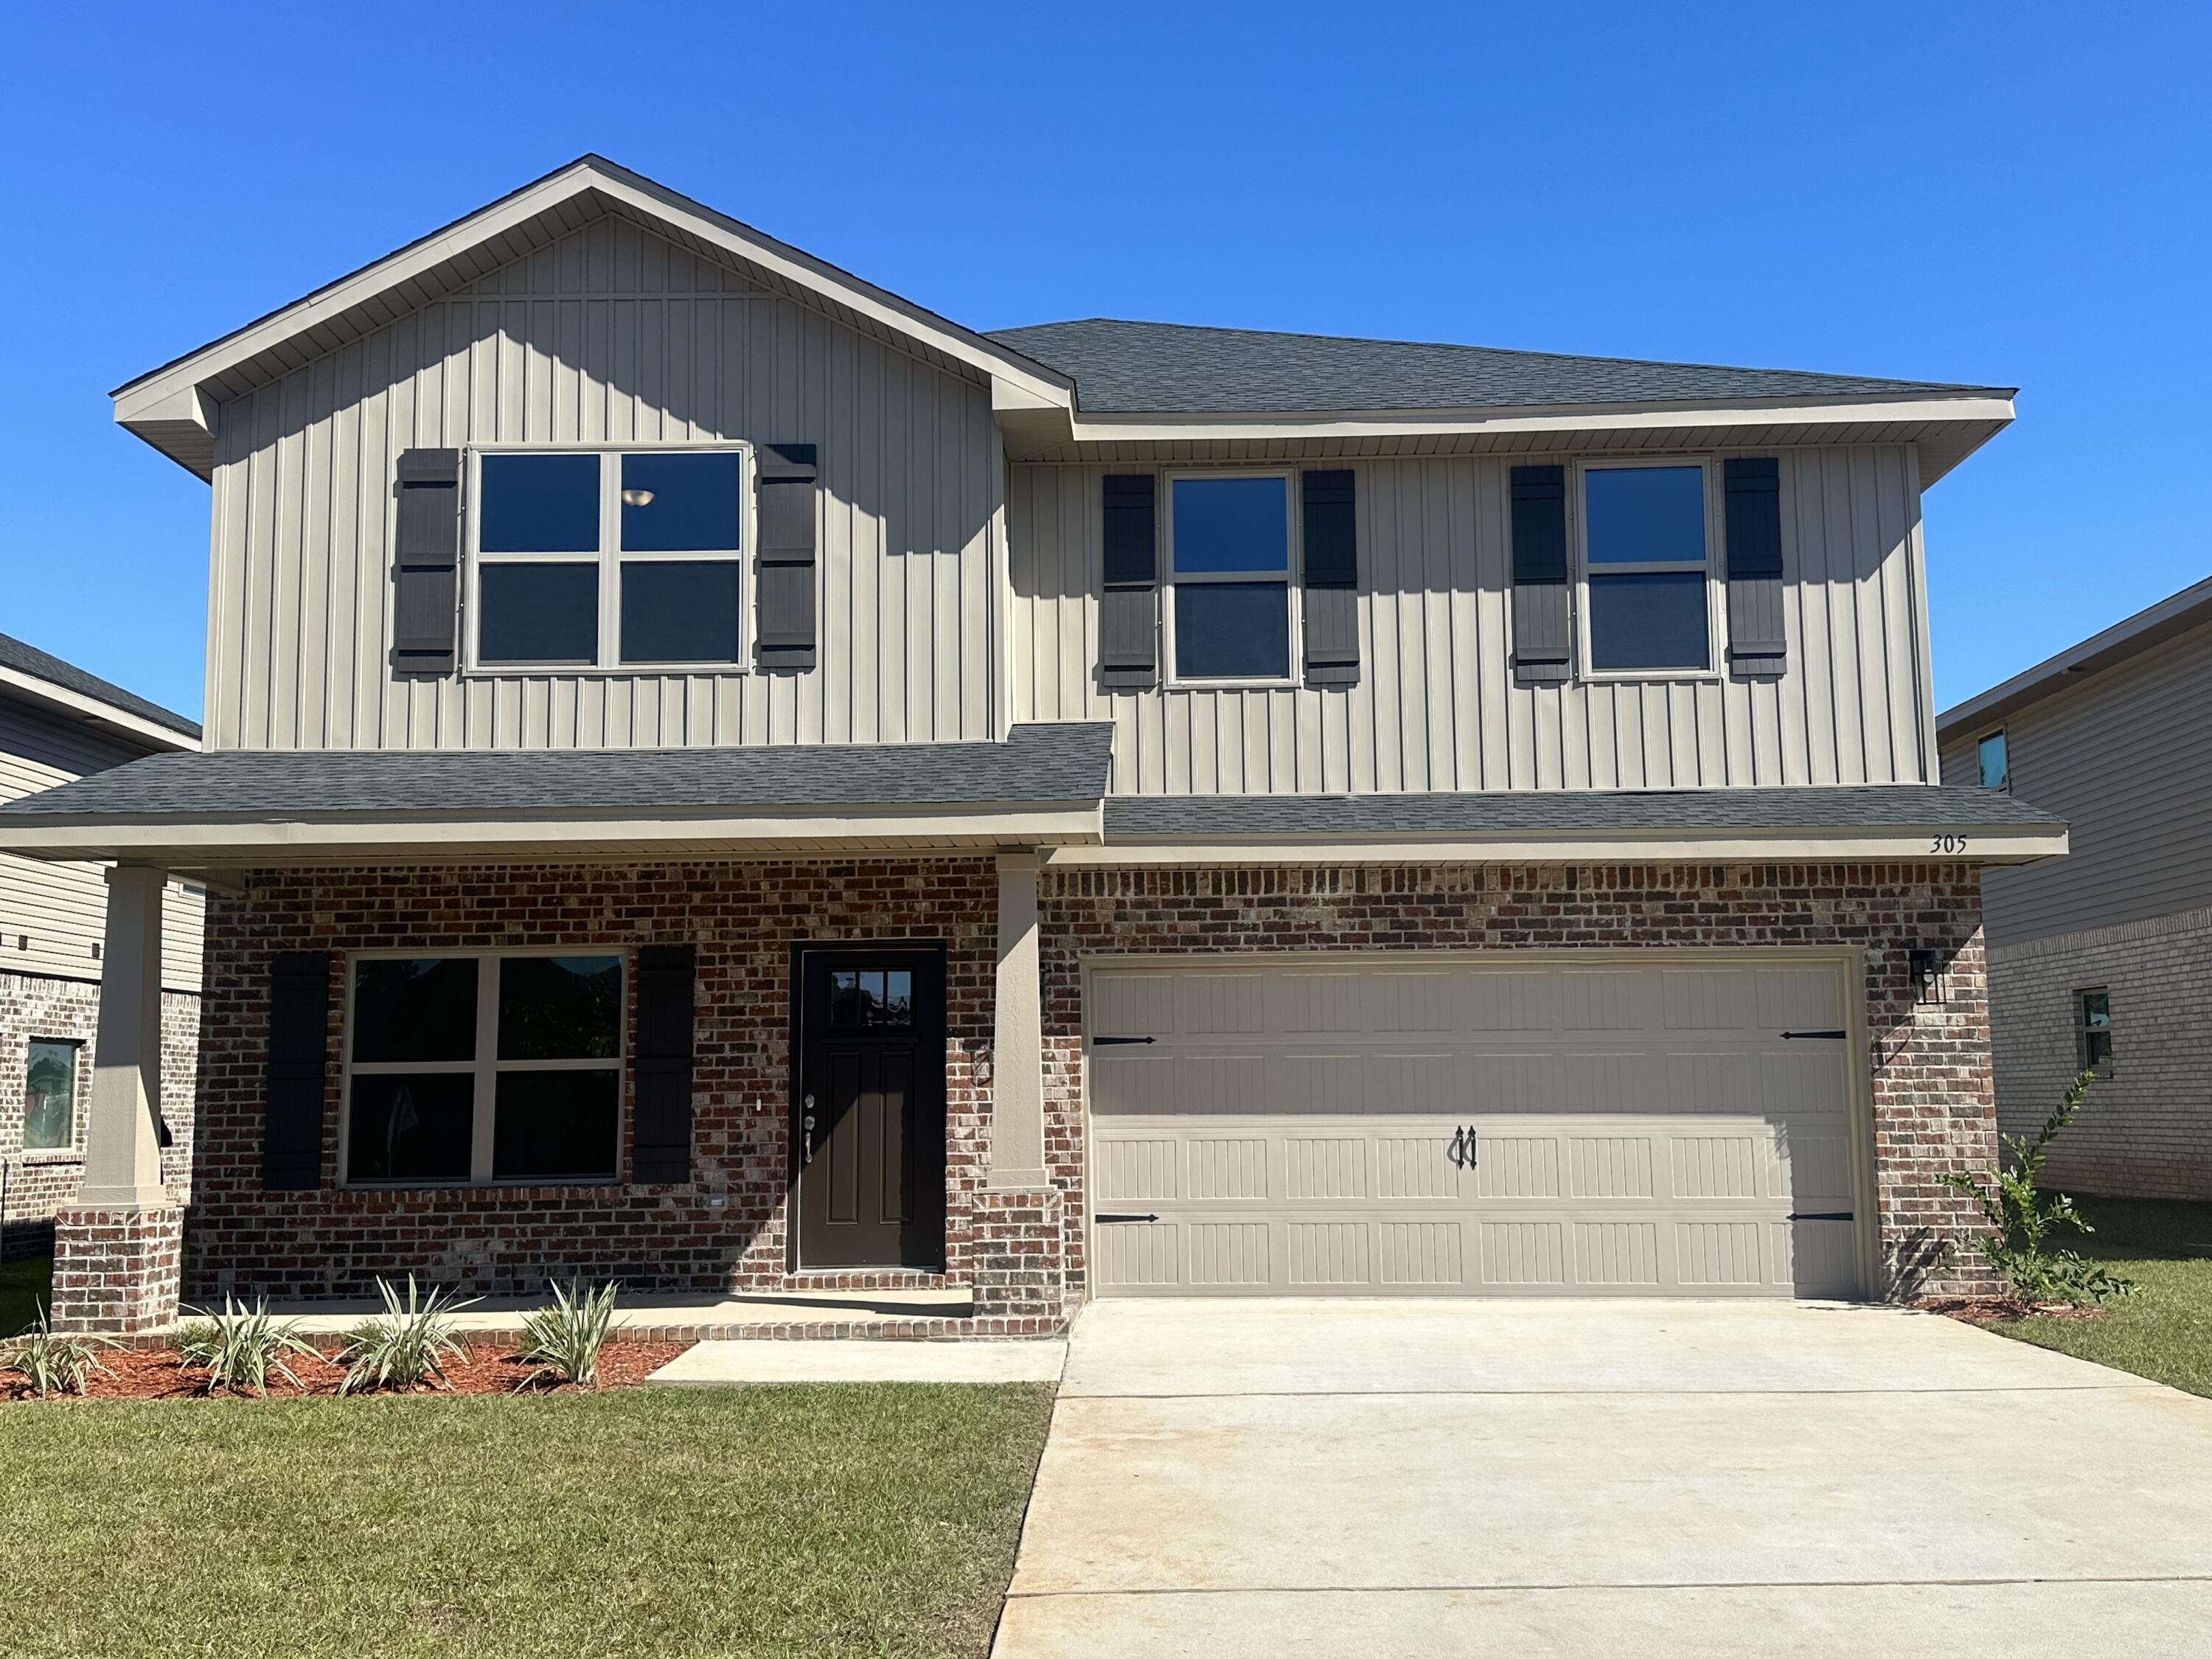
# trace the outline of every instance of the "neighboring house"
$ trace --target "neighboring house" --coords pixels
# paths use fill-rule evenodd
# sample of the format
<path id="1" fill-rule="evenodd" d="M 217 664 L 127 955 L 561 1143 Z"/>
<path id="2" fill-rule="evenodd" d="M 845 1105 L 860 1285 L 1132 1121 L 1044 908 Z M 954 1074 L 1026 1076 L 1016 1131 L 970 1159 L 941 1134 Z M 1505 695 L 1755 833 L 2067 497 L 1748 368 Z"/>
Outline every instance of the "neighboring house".
<path id="1" fill-rule="evenodd" d="M 2100 1073 L 2081 1116 L 2055 1144 L 2049 1167 L 2053 1180 L 2076 1191 L 2110 1195 L 2212 1200 L 2212 580 L 2183 591 L 1951 709 L 1939 720 L 1945 782 L 1997 788 L 2069 821 L 2074 855 L 2063 861 L 1989 873 L 1984 896 L 1999 1115 L 2006 1133 L 2033 1133 L 2080 1071 Z"/>
<path id="2" fill-rule="evenodd" d="M 520 1292 L 574 1273 L 670 1291 L 929 1285 L 973 1297 L 945 1334 L 1046 1331 L 1083 1297 L 1276 1293 L 1896 1296 L 1975 1271 L 1946 1253 L 1972 1210 L 1935 1178 L 1994 1155 L 1978 904 L 1981 868 L 2063 851 L 2063 824 L 2000 793 L 1936 787 L 1919 496 L 2012 418 L 2006 390 L 1096 320 L 977 334 L 608 162 L 588 157 L 120 390 L 117 419 L 213 487 L 207 753 L 156 758 L 0 809 L 0 847 L 204 875 L 212 887 L 190 1291 L 355 1292 L 388 1273 Z M 119 1071 L 115 1158 L 64 1232 L 60 1294 L 70 1318 L 140 1323 L 167 1306 L 179 1217 L 158 1186 Z"/>
<path id="3" fill-rule="evenodd" d="M 102 870 L 94 864 L 41 862 L 0 852 L 0 1068 L 7 1081 L 0 1099 L 0 1260 L 50 1249 L 55 1211 L 75 1198 L 83 1156 L 100 984 L 106 890 Z M 189 720 L 16 639 L 0 634 L 0 799 L 15 799 L 154 754 L 198 750 L 200 729 Z M 163 899 L 161 1115 L 173 1133 L 161 1160 L 167 1182 L 180 1197 L 189 1193 L 193 1075 L 198 1039 L 203 902 L 198 887 L 173 880 Z"/>

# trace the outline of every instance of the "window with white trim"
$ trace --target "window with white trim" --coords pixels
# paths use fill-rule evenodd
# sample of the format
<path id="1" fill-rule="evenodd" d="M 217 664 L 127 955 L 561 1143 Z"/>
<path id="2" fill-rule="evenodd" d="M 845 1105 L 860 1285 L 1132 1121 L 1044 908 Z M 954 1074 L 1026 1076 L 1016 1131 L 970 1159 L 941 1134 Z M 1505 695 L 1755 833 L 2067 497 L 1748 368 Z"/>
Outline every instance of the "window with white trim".
<path id="1" fill-rule="evenodd" d="M 471 499 L 472 662 L 480 668 L 730 668 L 741 661 L 744 587 L 743 560 L 750 456 L 742 446 L 621 451 L 488 451 L 477 453 Z"/>
<path id="2" fill-rule="evenodd" d="M 1168 524 L 1169 623 L 1173 678 L 1181 681 L 1259 682 L 1287 680 L 1291 672 L 1291 516 L 1289 473 L 1172 475 L 1169 481 Z"/>
<path id="3" fill-rule="evenodd" d="M 623 958 L 613 953 L 362 955 L 350 963 L 346 1055 L 345 1180 L 351 1185 L 590 1182 L 615 1180 L 619 1159 L 623 1015 Z"/>
<path id="4" fill-rule="evenodd" d="M 1707 672 L 1713 665 L 1708 469 L 1695 461 L 1654 465 L 1590 465 L 1582 470 L 1581 517 L 1585 659 L 1589 671 L 1598 675 Z"/>
<path id="5" fill-rule="evenodd" d="M 73 1040 L 33 1038 L 28 1041 L 25 1085 L 22 1147 L 25 1152 L 63 1152 L 75 1149 L 80 1043 Z"/>

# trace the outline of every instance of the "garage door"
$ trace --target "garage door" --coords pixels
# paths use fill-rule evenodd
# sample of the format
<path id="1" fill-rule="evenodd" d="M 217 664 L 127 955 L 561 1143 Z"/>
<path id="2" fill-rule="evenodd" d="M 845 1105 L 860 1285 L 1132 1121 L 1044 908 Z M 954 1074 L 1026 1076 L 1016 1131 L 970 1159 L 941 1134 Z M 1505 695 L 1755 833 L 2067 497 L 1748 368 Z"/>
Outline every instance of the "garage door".
<path id="1" fill-rule="evenodd" d="M 1627 960 L 1588 953 L 1569 958 L 1316 959 L 1262 965 L 1245 957 L 1091 969 L 1087 983 L 1095 1287 L 1100 1295 L 1717 1295 L 1849 1297 L 1860 1291 L 1856 1155 L 1842 964 L 1722 957 Z"/>

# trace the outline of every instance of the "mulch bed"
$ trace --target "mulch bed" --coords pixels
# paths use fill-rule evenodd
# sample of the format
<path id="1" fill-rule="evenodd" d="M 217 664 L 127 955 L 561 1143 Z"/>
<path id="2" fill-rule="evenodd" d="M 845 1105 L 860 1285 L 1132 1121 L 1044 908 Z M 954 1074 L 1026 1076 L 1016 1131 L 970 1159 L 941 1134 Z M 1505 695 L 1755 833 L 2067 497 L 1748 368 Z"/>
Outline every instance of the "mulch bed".
<path id="1" fill-rule="evenodd" d="M 185 1400 L 203 1398 L 204 1370 L 183 1365 L 174 1348 L 106 1349 L 99 1358 L 105 1369 L 90 1376 L 86 1397 L 95 1399 Z M 590 1392 L 556 1380 L 544 1367 L 526 1363 L 497 1340 L 471 1345 L 465 1360 L 446 1361 L 447 1385 L 411 1390 L 417 1393 L 486 1394 Z M 635 1386 L 693 1345 L 685 1341 L 616 1340 L 604 1347 L 598 1363 L 598 1390 Z M 291 1355 L 288 1362 L 301 1381 L 298 1387 L 272 1376 L 268 1398 L 335 1395 L 343 1370 L 332 1361 L 337 1344 L 318 1345 L 320 1358 Z M 0 1400 L 38 1398 L 13 1375 L 0 1380 Z"/>
<path id="2" fill-rule="evenodd" d="M 1996 1296 L 1972 1297 L 1926 1297 L 1914 1304 L 1917 1308 L 1977 1325 L 2009 1322 L 2033 1316 L 2055 1319 L 2092 1320 L 2104 1317 L 2109 1310 L 2095 1304 L 2033 1303 L 2016 1297 Z"/>

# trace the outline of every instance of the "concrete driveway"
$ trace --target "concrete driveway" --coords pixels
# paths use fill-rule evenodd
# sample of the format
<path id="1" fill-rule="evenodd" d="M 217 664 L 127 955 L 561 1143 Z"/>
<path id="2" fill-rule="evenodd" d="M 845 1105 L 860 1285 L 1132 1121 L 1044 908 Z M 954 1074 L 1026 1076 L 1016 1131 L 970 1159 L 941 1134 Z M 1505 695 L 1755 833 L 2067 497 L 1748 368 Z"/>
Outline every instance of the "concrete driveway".
<path id="1" fill-rule="evenodd" d="M 2148 1656 L 2212 1653 L 2212 1402 L 1926 1316 L 1866 1307 L 1707 1304 L 1305 1302 L 1103 1303 L 1079 1320 L 994 1654 L 1000 1658 L 1163 1656 L 1977 1656 L 2008 1650 Z"/>

